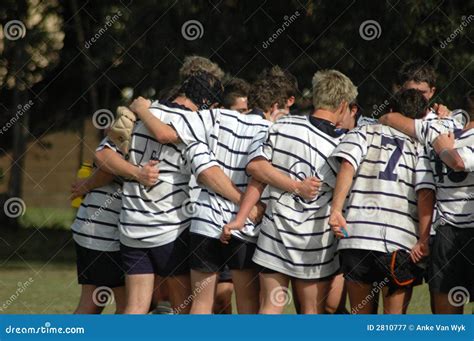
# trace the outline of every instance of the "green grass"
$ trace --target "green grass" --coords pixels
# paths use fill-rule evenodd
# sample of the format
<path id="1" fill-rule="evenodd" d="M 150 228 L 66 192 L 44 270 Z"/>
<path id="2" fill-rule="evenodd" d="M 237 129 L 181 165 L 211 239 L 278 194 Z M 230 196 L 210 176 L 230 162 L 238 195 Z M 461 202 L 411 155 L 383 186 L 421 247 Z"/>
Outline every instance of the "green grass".
<path id="1" fill-rule="evenodd" d="M 24 215 L 20 219 L 20 225 L 23 227 L 50 228 L 69 229 L 75 217 L 76 213 L 76 209 L 71 207 L 66 209 L 62 208 L 49 208 L 27 207 Z"/>

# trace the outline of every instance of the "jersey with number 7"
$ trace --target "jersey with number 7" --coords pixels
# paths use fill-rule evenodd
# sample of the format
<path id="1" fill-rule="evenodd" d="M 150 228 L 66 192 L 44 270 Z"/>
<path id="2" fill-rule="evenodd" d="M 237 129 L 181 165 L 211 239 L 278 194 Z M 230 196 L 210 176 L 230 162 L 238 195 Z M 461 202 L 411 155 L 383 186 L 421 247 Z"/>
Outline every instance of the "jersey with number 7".
<path id="1" fill-rule="evenodd" d="M 378 124 L 366 126 L 350 131 L 336 148 L 331 156 L 330 161 L 333 165 L 337 165 L 337 161 L 341 158 L 346 160 L 352 164 L 356 171 L 352 189 L 346 202 L 345 213 L 347 224 L 348 236 L 340 241 L 339 249 L 360 249 L 384 252 L 390 252 L 401 249 L 409 250 L 417 243 L 417 227 L 418 223 L 416 190 L 424 188 L 422 184 L 416 184 L 416 174 L 418 165 L 423 152 L 422 146 L 414 139 L 393 128 Z"/>

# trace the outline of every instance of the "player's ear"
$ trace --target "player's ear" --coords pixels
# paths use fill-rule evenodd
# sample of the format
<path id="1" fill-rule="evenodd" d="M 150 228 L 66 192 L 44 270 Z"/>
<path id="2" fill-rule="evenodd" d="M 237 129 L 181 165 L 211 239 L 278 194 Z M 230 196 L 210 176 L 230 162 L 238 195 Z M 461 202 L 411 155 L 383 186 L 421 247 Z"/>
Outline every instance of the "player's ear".
<path id="1" fill-rule="evenodd" d="M 295 102 L 295 96 L 292 96 L 287 99 L 287 105 L 289 109 Z"/>

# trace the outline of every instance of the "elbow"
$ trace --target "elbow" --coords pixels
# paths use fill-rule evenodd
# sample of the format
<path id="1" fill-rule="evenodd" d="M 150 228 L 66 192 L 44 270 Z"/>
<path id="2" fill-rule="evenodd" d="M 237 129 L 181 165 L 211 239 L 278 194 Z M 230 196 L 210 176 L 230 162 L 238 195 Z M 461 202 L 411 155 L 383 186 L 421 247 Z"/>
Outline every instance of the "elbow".
<path id="1" fill-rule="evenodd" d="M 451 168 L 452 168 L 456 171 L 462 172 L 460 171 L 465 171 L 465 165 L 462 159 L 461 158 L 457 158 L 455 162 Z"/>
<path id="2" fill-rule="evenodd" d="M 251 176 L 255 178 L 257 176 L 258 168 L 258 163 L 253 161 L 249 163 L 246 168 L 246 172 L 251 175 Z"/>

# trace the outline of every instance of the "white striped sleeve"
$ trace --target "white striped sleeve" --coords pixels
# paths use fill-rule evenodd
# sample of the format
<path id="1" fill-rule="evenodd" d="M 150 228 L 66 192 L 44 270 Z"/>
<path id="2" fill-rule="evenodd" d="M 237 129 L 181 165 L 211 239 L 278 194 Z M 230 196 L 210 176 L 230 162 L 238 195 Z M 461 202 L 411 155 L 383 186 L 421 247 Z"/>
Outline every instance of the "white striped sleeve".
<path id="1" fill-rule="evenodd" d="M 271 129 L 261 129 L 254 137 L 250 145 L 249 150 L 247 162 L 247 164 L 251 162 L 254 159 L 258 157 L 263 157 L 268 160 L 268 159 L 264 151 L 265 144 L 268 143 L 269 131 Z"/>
<path id="2" fill-rule="evenodd" d="M 102 149 L 108 148 L 116 152 L 122 156 L 123 158 L 123 154 L 111 140 L 107 137 L 105 137 L 100 143 L 96 149 L 96 153 L 98 151 L 104 150 Z"/>
<path id="3" fill-rule="evenodd" d="M 332 154 L 329 161 L 332 168 L 337 171 L 340 165 L 338 158 L 344 159 L 351 163 L 356 171 L 365 157 L 367 153 L 367 136 L 365 127 L 359 128 L 361 129 L 356 128 L 347 133 L 339 144 L 335 149 Z"/>
<path id="4" fill-rule="evenodd" d="M 465 171 L 470 172 L 474 172 L 474 147 L 468 146 L 460 148 L 458 148 L 457 151 L 464 163 L 464 165 Z"/>
<path id="5" fill-rule="evenodd" d="M 437 137 L 442 134 L 446 134 L 454 130 L 454 121 L 449 119 L 437 120 L 424 120 L 416 119 L 415 124 L 416 138 L 422 143 L 426 145 L 430 146 Z"/>
<path id="6" fill-rule="evenodd" d="M 171 122 L 171 126 L 175 129 L 178 135 L 181 140 L 185 145 L 189 145 L 197 142 L 202 143 L 207 143 L 207 139 L 206 130 L 204 126 L 203 120 L 197 112 L 190 112 L 180 115 L 175 119 Z"/>
<path id="7" fill-rule="evenodd" d="M 202 172 L 211 167 L 219 165 L 215 158 L 214 154 L 210 150 L 207 144 L 198 142 L 188 145 L 185 151 L 185 158 L 189 163 L 191 167 L 192 174 L 197 178 Z"/>
<path id="8" fill-rule="evenodd" d="M 420 152 L 418 156 L 416 167 L 415 190 L 418 191 L 422 189 L 427 189 L 436 190 L 436 186 L 434 178 L 434 174 L 432 169 L 428 151 L 426 147 L 420 147 Z"/>

